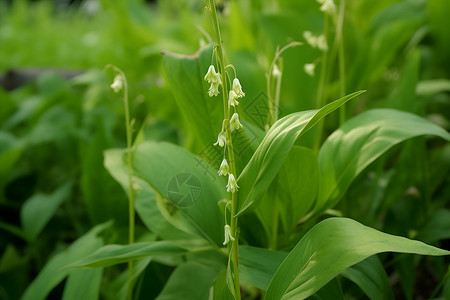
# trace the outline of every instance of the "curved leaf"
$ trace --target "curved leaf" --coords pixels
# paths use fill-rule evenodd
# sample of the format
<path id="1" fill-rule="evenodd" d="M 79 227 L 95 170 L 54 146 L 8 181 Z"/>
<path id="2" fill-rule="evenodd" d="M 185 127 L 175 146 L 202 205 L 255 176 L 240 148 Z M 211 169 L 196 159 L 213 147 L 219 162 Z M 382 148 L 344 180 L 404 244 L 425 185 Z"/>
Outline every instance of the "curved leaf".
<path id="1" fill-rule="evenodd" d="M 411 253 L 425 255 L 450 255 L 450 251 L 442 250 L 425 244 L 421 242 L 387 234 L 365 226 L 351 219 L 343 218 L 329 218 L 316 225 L 307 233 L 290 253 L 278 269 L 269 286 L 265 299 L 297 299 L 303 299 L 313 294 L 344 270 L 372 255 L 382 252 L 392 252 Z"/>
<path id="2" fill-rule="evenodd" d="M 238 179 L 238 184 L 240 187 L 238 194 L 238 215 L 256 207 L 285 160 L 298 137 L 308 131 L 324 117 L 348 101 L 364 92 L 365 91 L 358 91 L 333 102 L 320 109 L 294 113 L 284 117 L 276 122 L 270 129 L 249 162 L 240 175 Z"/>
<path id="3" fill-rule="evenodd" d="M 322 211 L 335 205 L 340 199 L 353 180 L 369 165 L 393 146 L 410 138 L 423 135 L 435 135 L 450 141 L 450 134 L 443 129 L 425 119 L 413 114 L 391 109 L 375 109 L 363 113 L 346 122 L 325 141 L 319 153 L 320 183 L 320 188 L 315 210 Z"/>
<path id="4" fill-rule="evenodd" d="M 37 276 L 27 288 L 21 298 L 21 300 L 35 300 L 46 299 L 51 290 L 64 280 L 64 278 L 71 274 L 73 270 L 65 269 L 64 267 L 85 256 L 101 247 L 103 243 L 102 239 L 97 235 L 108 227 L 111 226 L 112 222 L 108 222 L 96 226 L 83 236 L 78 239 L 74 242 L 65 250 L 57 254 L 49 260 Z"/>
<path id="5" fill-rule="evenodd" d="M 218 176 L 217 172 L 202 159 L 173 144 L 162 142 L 144 142 L 137 147 L 134 153 L 133 165 L 137 176 L 143 179 L 148 183 L 160 194 L 178 208 L 189 221 L 196 230 L 198 235 L 216 245 L 222 245 L 223 239 L 224 217 L 218 206 L 219 201 L 226 198 L 225 182 Z"/>
<path id="6" fill-rule="evenodd" d="M 189 242 L 189 244 L 184 244 L 168 241 L 157 241 L 153 242 L 144 242 L 127 245 L 107 245 L 102 247 L 90 255 L 79 260 L 66 267 L 74 268 L 72 267 L 89 267 L 93 268 L 110 266 L 115 264 L 124 263 L 132 260 L 150 256 L 173 255 L 183 254 L 189 251 L 190 248 L 198 248 L 205 249 L 201 243 L 197 245 L 193 242 Z"/>

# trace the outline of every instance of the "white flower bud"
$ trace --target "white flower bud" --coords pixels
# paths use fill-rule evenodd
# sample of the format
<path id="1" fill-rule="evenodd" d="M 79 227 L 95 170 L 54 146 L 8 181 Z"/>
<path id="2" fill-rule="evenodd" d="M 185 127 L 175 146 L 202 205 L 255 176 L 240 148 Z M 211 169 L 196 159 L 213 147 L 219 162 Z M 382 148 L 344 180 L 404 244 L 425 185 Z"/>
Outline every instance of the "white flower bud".
<path id="1" fill-rule="evenodd" d="M 313 35 L 310 31 L 305 31 L 303 34 L 303 36 L 307 42 L 311 47 L 316 48 L 317 46 L 317 37 Z"/>
<path id="2" fill-rule="evenodd" d="M 122 76 L 118 74 L 119 75 L 116 75 L 113 81 L 113 82 L 110 86 L 112 90 L 116 93 L 118 93 L 122 90 L 123 86 L 123 80 Z"/>
<path id="3" fill-rule="evenodd" d="M 305 64 L 304 66 L 304 70 L 308 75 L 312 77 L 313 75 L 314 77 L 315 71 L 315 67 L 316 65 L 312 63 L 310 64 Z"/>
<path id="4" fill-rule="evenodd" d="M 223 245 L 227 245 L 230 240 L 233 241 L 236 239 L 232 236 L 231 231 L 231 227 L 227 224 L 226 226 L 225 224 L 224 231 L 224 236 L 225 234 Z"/>
<path id="5" fill-rule="evenodd" d="M 317 38 L 317 48 L 320 50 L 324 51 L 328 51 L 328 48 L 327 41 L 324 35 L 322 34 L 318 37 Z"/>
<path id="6" fill-rule="evenodd" d="M 321 8 L 319 9 L 325 13 L 330 14 L 330 15 L 335 13 L 336 11 L 336 7 L 333 1 L 334 0 L 323 0 L 318 2 L 322 4 Z"/>

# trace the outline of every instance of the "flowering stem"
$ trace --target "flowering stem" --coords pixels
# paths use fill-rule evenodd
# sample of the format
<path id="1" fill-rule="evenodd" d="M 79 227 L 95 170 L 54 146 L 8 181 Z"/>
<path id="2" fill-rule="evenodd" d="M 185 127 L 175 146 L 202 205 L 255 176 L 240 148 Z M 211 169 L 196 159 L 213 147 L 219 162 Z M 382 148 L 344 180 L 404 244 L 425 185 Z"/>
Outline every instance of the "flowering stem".
<path id="1" fill-rule="evenodd" d="M 225 68 L 225 63 L 222 43 L 216 9 L 214 0 L 209 0 L 209 7 L 216 43 L 216 54 L 218 66 L 221 76 L 223 90 L 222 91 L 223 96 L 224 118 L 224 128 L 227 142 L 226 146 L 228 150 L 230 173 L 237 177 L 231 132 L 230 123 L 230 105 L 228 101 L 229 94 L 227 76 Z M 236 299 L 241 300 L 240 290 L 238 264 L 238 236 L 236 212 L 237 208 L 237 192 L 229 192 L 229 198 L 231 198 L 231 220 L 230 224 L 231 230 L 231 235 L 236 238 L 228 244 L 228 250 L 231 263 L 231 267 L 233 274 L 235 291 L 234 292 Z"/>
<path id="2" fill-rule="evenodd" d="M 336 41 L 338 44 L 338 53 L 339 73 L 339 77 L 340 97 L 344 97 L 346 93 L 345 65 L 345 54 L 344 49 L 343 30 L 343 26 L 345 10 L 345 0 L 341 0 L 339 5 L 339 13 L 337 22 L 336 33 Z M 346 121 L 346 106 L 345 104 L 340 107 L 340 126 Z"/>
<path id="3" fill-rule="evenodd" d="M 109 65 L 106 67 L 111 67 L 119 74 L 122 79 L 124 96 L 123 96 L 125 115 L 126 136 L 127 142 L 127 162 L 128 176 L 129 198 L 129 244 L 134 244 L 135 221 L 134 198 L 134 191 L 132 181 L 133 170 L 132 167 L 132 161 L 133 157 L 132 152 L 132 122 L 130 121 L 130 117 L 128 95 L 128 84 L 125 75 L 122 70 L 113 65 Z M 127 298 L 130 300 L 133 298 L 132 280 L 133 268 L 133 261 L 128 261 L 128 277 L 127 284 L 128 294 Z"/>
<path id="4" fill-rule="evenodd" d="M 325 104 L 326 100 L 327 78 L 328 56 L 328 51 L 323 51 L 322 55 L 321 64 L 320 76 L 317 96 L 316 101 L 316 108 L 319 109 Z M 315 142 L 314 149 L 317 154 L 320 147 L 321 142 L 322 138 L 324 124 L 322 120 L 317 125 L 319 133 L 318 137 Z M 327 38 L 329 18 L 326 13 L 324 16 L 324 31 L 323 35 Z"/>

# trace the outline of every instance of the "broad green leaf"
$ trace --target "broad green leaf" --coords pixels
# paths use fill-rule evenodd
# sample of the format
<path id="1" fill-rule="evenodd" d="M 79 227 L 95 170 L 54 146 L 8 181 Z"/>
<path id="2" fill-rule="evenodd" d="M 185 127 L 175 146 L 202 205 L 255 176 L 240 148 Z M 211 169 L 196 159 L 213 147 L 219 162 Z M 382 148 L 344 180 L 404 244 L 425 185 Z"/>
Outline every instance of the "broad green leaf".
<path id="1" fill-rule="evenodd" d="M 375 254 L 383 252 L 394 252 L 411 253 L 425 255 L 450 255 L 450 252 L 427 245 L 421 242 L 387 234 L 365 226 L 351 219 L 343 218 L 329 218 L 316 225 L 307 233 L 290 253 L 278 269 L 269 286 L 265 299 L 271 300 L 288 299 L 303 299 L 312 295 L 328 282 L 349 267 Z"/>
<path id="2" fill-rule="evenodd" d="M 173 272 L 162 291 L 156 299 L 159 300 L 176 300 L 180 299 L 189 300 L 209 300 L 210 290 L 220 270 L 201 264 L 190 262 L 187 263 L 182 264 Z"/>
<path id="3" fill-rule="evenodd" d="M 37 194 L 26 200 L 21 209 L 21 221 L 24 232 L 29 239 L 35 240 L 40 233 L 53 216 L 58 208 L 70 195 L 72 188 L 74 182 L 70 181 L 58 188 L 56 191 L 49 195 L 43 194 Z"/>
<path id="4" fill-rule="evenodd" d="M 320 188 L 315 208 L 316 212 L 332 207 L 338 202 L 356 176 L 375 160 L 392 147 L 406 140 L 417 136 L 428 135 L 434 135 L 450 141 L 450 134 L 436 125 L 416 115 L 391 109 L 375 109 L 363 113 L 351 119 L 345 123 L 326 140 L 319 153 L 320 180 Z"/>
<path id="5" fill-rule="evenodd" d="M 199 152 L 217 138 L 223 116 L 222 94 L 212 98 L 208 96 L 208 83 L 203 79 L 211 63 L 212 47 L 208 47 L 201 50 L 192 56 L 175 54 L 166 52 L 162 61 L 162 65 L 170 87 L 175 97 L 176 102 L 186 121 L 185 126 L 188 137 L 188 148 L 193 151 Z"/>
<path id="6" fill-rule="evenodd" d="M 133 183 L 139 188 L 135 190 L 134 197 L 134 202 L 136 211 L 143 223 L 154 233 L 165 240 L 174 240 L 191 239 L 195 236 L 188 234 L 186 226 L 182 223 L 177 221 L 175 215 L 165 214 L 161 211 L 165 208 L 159 206 L 157 200 L 155 193 L 150 185 L 145 181 L 137 176 L 133 176 Z M 104 162 L 105 167 L 111 175 L 122 187 L 125 193 L 129 194 L 128 179 L 128 170 L 124 158 L 127 150 L 117 149 L 112 149 L 104 152 L 105 161 Z"/>
<path id="7" fill-rule="evenodd" d="M 288 155 L 297 138 L 309 130 L 324 117 L 342 105 L 346 102 L 364 92 L 360 91 L 346 96 L 327 105 L 320 109 L 294 113 L 280 119 L 271 127 L 251 159 L 238 178 L 238 184 L 240 187 L 238 194 L 238 214 L 253 209 L 258 205 L 267 189 Z"/>
<path id="8" fill-rule="evenodd" d="M 290 232 L 296 225 L 299 220 L 306 214 L 313 204 L 317 196 L 319 183 L 319 171 L 317 157 L 315 153 L 309 148 L 294 146 L 288 156 L 280 170 L 278 177 L 278 192 L 281 202 L 282 213 L 280 215 L 285 227 L 286 232 Z"/>
<path id="9" fill-rule="evenodd" d="M 348 268 L 342 272 L 342 276 L 356 283 L 365 293 L 371 300 L 384 299 L 394 299 L 393 292 L 386 272 L 377 256 L 372 256 L 362 261 L 355 265 Z"/>
<path id="10" fill-rule="evenodd" d="M 279 252 L 266 249 L 247 246 L 239 246 L 239 275 L 241 281 L 252 285 L 262 290 L 267 290 L 267 289 L 272 278 L 278 268 L 286 257 L 288 253 Z"/>
<path id="11" fill-rule="evenodd" d="M 170 201 L 186 218 L 201 237 L 217 245 L 221 245 L 223 241 L 224 218 L 218 206 L 219 201 L 226 198 L 225 182 L 218 176 L 217 171 L 200 158 L 175 145 L 163 142 L 144 142 L 137 147 L 134 153 L 133 165 L 137 176 L 145 180 L 161 195 Z"/>
<path id="12" fill-rule="evenodd" d="M 99 299 L 100 289 L 103 269 L 78 269 L 71 271 L 67 279 L 65 286 L 62 300 L 76 300 L 80 299 L 91 300 L 95 300 Z"/>
<path id="13" fill-rule="evenodd" d="M 111 225 L 111 221 L 97 226 L 71 244 L 67 249 L 57 254 L 49 260 L 37 276 L 28 287 L 22 296 L 21 300 L 38 300 L 45 299 L 52 289 L 58 285 L 63 279 L 73 271 L 65 268 L 68 265 L 79 259 L 88 255 L 101 247 L 103 243 L 101 238 L 97 237 L 98 234 Z"/>
<path id="14" fill-rule="evenodd" d="M 81 187 L 83 194 L 83 200 L 86 206 L 88 214 L 93 222 L 103 222 L 112 218 L 119 224 L 127 224 L 127 215 L 122 213 L 128 209 L 128 202 L 120 191 L 120 187 L 111 177 L 105 169 L 103 162 L 103 153 L 106 148 L 113 145 L 111 134 L 112 129 L 108 123 L 115 120 L 108 120 L 107 111 L 91 111 L 89 118 L 93 118 L 91 127 L 95 127 L 95 133 L 92 137 L 87 137 L 81 141 L 80 151 L 81 163 L 80 163 L 82 172 L 81 177 Z"/>
<path id="15" fill-rule="evenodd" d="M 166 241 L 156 241 L 152 242 L 142 242 L 129 245 L 106 245 L 89 255 L 66 267 L 74 268 L 72 267 L 86 267 L 95 268 L 111 266 L 112 265 L 127 262 L 131 260 L 152 256 L 174 255 L 178 255 L 186 253 L 191 249 L 207 249 L 203 243 L 204 242 L 195 242 L 191 241 L 186 243 Z"/>

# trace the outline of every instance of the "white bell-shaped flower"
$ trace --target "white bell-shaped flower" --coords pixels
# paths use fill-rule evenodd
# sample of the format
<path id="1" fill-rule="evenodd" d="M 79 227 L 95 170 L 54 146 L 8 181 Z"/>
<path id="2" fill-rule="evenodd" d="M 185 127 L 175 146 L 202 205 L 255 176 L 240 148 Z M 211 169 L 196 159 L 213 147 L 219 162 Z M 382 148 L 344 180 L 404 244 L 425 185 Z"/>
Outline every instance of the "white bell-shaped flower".
<path id="1" fill-rule="evenodd" d="M 229 166 L 226 159 L 224 158 L 219 168 L 218 174 L 220 175 L 218 176 L 225 176 L 229 174 Z"/>
<path id="2" fill-rule="evenodd" d="M 239 187 L 236 182 L 235 178 L 233 174 L 229 174 L 227 188 L 227 192 L 229 192 L 233 193 L 237 192 Z"/>
<path id="3" fill-rule="evenodd" d="M 242 90 L 242 88 L 238 78 L 234 78 L 232 85 L 232 89 L 236 94 L 238 98 L 241 98 L 245 96 L 245 94 Z"/>
<path id="4" fill-rule="evenodd" d="M 238 97 L 235 91 L 234 90 L 230 90 L 229 95 L 229 104 L 234 107 L 240 104 L 239 103 L 236 99 L 238 98 Z"/>
<path id="5" fill-rule="evenodd" d="M 230 123 L 230 129 L 232 133 L 233 131 L 243 127 L 239 120 L 239 115 L 236 113 L 234 113 L 231 118 Z"/>
<path id="6" fill-rule="evenodd" d="M 226 136 L 224 132 L 222 130 L 218 135 L 218 139 L 216 143 L 214 143 L 214 145 L 218 145 L 223 148 L 226 143 Z"/>

